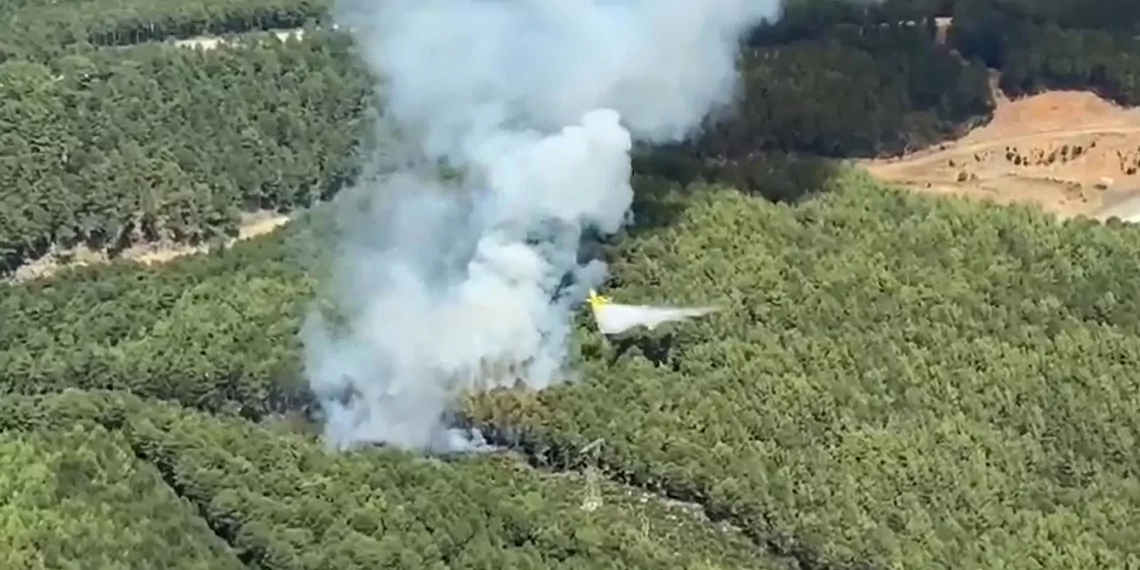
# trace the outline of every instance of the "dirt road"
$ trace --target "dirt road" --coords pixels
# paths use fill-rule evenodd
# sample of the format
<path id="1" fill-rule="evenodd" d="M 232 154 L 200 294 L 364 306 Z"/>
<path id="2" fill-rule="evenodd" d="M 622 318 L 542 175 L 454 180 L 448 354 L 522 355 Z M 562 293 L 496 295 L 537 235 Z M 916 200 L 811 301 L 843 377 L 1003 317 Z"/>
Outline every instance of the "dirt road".
<path id="1" fill-rule="evenodd" d="M 196 49 L 210 50 L 214 49 L 230 40 L 224 37 L 203 35 L 184 39 L 176 40 L 172 42 L 175 46 Z M 282 41 L 292 38 L 300 39 L 304 37 L 305 30 L 301 28 L 287 29 L 275 30 L 270 32 Z"/>
<path id="2" fill-rule="evenodd" d="M 54 249 L 40 258 L 30 261 L 17 269 L 12 276 L 6 279 L 0 279 L 0 283 L 10 283 L 27 281 L 48 277 L 62 268 L 107 263 L 111 260 L 106 252 L 91 250 L 82 246 L 64 250 Z M 121 252 L 117 257 L 143 264 L 164 263 L 181 257 L 205 252 L 209 249 L 205 245 L 195 246 L 162 242 L 136 245 Z M 270 233 L 289 222 L 290 217 L 273 212 L 256 212 L 243 215 L 239 228 L 239 235 L 227 241 L 223 247 L 230 247 L 239 241 Z"/>
<path id="3" fill-rule="evenodd" d="M 1130 192 L 1132 195 L 1119 202 L 1107 205 L 1096 213 L 1094 217 L 1102 220 L 1106 220 L 1112 217 L 1116 217 L 1123 221 L 1133 223 L 1140 223 L 1140 189 Z"/>
<path id="4" fill-rule="evenodd" d="M 1012 135 L 966 144 L 959 144 L 952 147 L 924 149 L 902 158 L 888 159 L 882 161 L 875 167 L 878 173 L 890 173 L 894 167 L 899 170 L 921 168 L 937 162 L 946 160 L 946 153 L 964 154 L 975 153 L 999 146 L 1028 142 L 1037 142 L 1042 138 L 1051 138 L 1055 140 L 1092 135 L 1140 135 L 1140 125 L 1134 126 L 1108 127 L 1097 127 L 1073 129 L 1069 128 L 1053 129 L 1017 135 Z"/>

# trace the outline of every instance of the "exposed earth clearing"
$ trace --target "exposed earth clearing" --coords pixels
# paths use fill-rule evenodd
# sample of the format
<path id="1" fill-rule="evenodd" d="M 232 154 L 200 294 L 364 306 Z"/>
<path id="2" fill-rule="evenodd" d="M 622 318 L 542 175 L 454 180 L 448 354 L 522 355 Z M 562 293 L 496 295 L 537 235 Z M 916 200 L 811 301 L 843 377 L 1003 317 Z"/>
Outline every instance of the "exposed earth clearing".
<path id="1" fill-rule="evenodd" d="M 1114 215 L 1127 220 L 1140 214 L 1140 109 L 1124 109 L 1089 92 L 1055 91 L 1011 101 L 999 95 L 993 121 L 958 140 L 898 158 L 859 161 L 875 177 L 922 192 L 988 199 L 998 203 L 1037 203 L 1047 211 L 1066 217 L 1082 215 L 1104 219 Z"/>
<path id="2" fill-rule="evenodd" d="M 227 43 L 231 41 L 228 37 L 204 35 L 171 41 L 175 46 L 207 50 L 216 49 L 219 45 Z M 270 32 L 281 41 L 286 41 L 290 39 L 300 39 L 304 37 L 305 30 L 301 28 L 289 29 L 275 30 Z"/>
<path id="3" fill-rule="evenodd" d="M 67 249 L 55 249 L 35 260 L 29 262 L 18 268 L 8 281 L 20 282 L 47 277 L 64 267 L 75 267 L 110 262 L 112 258 L 104 251 L 95 251 L 82 245 Z M 209 248 L 204 243 L 196 246 L 166 241 L 150 243 L 140 243 L 119 252 L 114 259 L 124 259 L 144 264 L 163 263 L 187 255 L 206 252 Z M 227 240 L 225 247 L 230 247 L 237 241 L 251 238 L 271 232 L 289 221 L 288 216 L 274 212 L 257 212 L 242 215 L 238 236 Z"/>

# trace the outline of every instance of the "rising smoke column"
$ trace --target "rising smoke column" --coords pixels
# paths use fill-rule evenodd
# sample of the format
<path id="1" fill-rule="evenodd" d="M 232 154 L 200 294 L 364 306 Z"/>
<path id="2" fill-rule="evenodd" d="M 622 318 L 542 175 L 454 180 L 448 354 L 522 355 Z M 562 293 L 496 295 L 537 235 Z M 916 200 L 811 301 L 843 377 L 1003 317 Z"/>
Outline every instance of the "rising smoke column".
<path id="1" fill-rule="evenodd" d="M 778 10 L 778 0 L 343 0 L 335 10 L 339 25 L 352 30 L 365 60 L 382 81 L 386 118 L 398 124 L 410 154 L 459 169 L 463 178 L 447 183 L 412 166 L 346 193 L 370 197 L 365 208 L 342 216 L 345 235 L 339 245 L 332 290 L 342 321 L 336 324 L 314 310 L 302 328 L 308 380 L 326 415 L 326 439 L 339 449 L 363 442 L 381 442 L 408 449 L 437 452 L 471 449 L 475 444 L 465 434 L 447 428 L 444 418 L 460 390 L 521 383 L 538 390 L 563 380 L 573 308 L 605 277 L 601 263 L 578 264 L 577 249 L 586 229 L 608 236 L 622 228 L 632 201 L 630 152 L 633 141 L 676 142 L 692 132 L 711 109 L 730 103 L 736 83 L 736 57 L 740 35 Z"/>

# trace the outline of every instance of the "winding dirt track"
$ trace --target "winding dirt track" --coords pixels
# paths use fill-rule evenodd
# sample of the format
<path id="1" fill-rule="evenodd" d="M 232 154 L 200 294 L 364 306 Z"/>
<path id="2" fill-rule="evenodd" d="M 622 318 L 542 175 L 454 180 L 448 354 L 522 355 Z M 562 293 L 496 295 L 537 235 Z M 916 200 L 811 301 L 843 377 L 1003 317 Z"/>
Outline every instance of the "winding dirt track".
<path id="1" fill-rule="evenodd" d="M 212 50 L 228 42 L 227 38 L 219 36 L 198 36 L 194 37 L 176 40 L 172 42 L 174 46 L 195 49 Z M 274 30 L 270 32 L 280 40 L 283 41 L 293 38 L 300 39 L 304 36 L 305 30 L 301 28 L 287 29 Z"/>
<path id="2" fill-rule="evenodd" d="M 1006 136 L 944 149 L 934 148 L 924 149 L 894 162 L 881 162 L 875 167 L 877 172 L 883 174 L 891 173 L 892 167 L 899 169 L 911 169 L 924 167 L 932 163 L 946 161 L 946 153 L 962 154 L 975 153 L 1001 146 L 1027 142 L 1038 142 L 1043 138 L 1061 139 L 1091 135 L 1107 135 L 1111 134 L 1130 135 L 1140 134 L 1140 125 L 1124 127 L 1099 127 L 1072 129 L 1053 129 L 1017 135 Z"/>
<path id="3" fill-rule="evenodd" d="M 48 277 L 63 267 L 75 267 L 109 262 L 111 258 L 104 252 L 91 250 L 82 246 L 64 250 L 54 250 L 37 259 L 30 261 L 17 269 L 10 278 L 0 279 L 0 284 L 27 281 Z M 195 246 L 184 244 L 159 242 L 132 246 L 118 255 L 118 259 L 124 259 L 147 265 L 157 263 L 165 263 L 181 257 L 205 252 L 209 250 L 205 245 Z M 239 235 L 227 241 L 223 247 L 230 247 L 236 242 L 269 233 L 289 222 L 290 217 L 274 212 L 257 212 L 243 215 L 243 219 L 239 226 Z"/>

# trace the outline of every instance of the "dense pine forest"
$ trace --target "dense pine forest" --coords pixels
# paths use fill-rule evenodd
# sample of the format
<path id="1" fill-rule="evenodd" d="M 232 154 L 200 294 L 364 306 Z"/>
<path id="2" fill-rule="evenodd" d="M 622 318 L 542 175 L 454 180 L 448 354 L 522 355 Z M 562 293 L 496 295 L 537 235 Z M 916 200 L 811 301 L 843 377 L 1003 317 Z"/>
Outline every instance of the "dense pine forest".
<path id="1" fill-rule="evenodd" d="M 991 79 L 1012 98 L 1050 88 L 1088 89 L 1127 105 L 1140 102 L 1140 6 L 1102 0 L 888 0 L 875 4 L 820 0 L 790 0 L 778 21 L 755 28 L 741 48 L 741 90 L 735 103 L 684 144 L 634 149 L 635 227 L 603 250 L 612 272 L 607 291 L 618 300 L 721 305 L 713 318 L 613 342 L 599 340 L 584 315 L 574 333 L 574 359 L 583 381 L 535 393 L 515 389 L 473 394 L 463 401 L 463 424 L 481 428 L 502 452 L 441 460 L 383 448 L 329 454 L 316 436 L 314 401 L 305 386 L 298 328 L 318 285 L 315 267 L 328 223 L 320 206 L 362 175 L 359 156 L 374 144 L 375 81 L 358 59 L 351 36 L 328 25 L 329 3 L 304 0 L 90 0 L 64 5 L 47 0 L 15 0 L 0 8 L 0 274 L 56 248 L 86 247 L 114 253 L 139 242 L 214 242 L 236 233 L 241 213 L 270 210 L 293 215 L 293 222 L 275 233 L 162 264 L 143 266 L 123 260 L 0 285 L 0 455 L 8 466 L 0 481 L 0 567 L 18 569 L 79 568 L 199 569 L 532 568 L 788 569 L 969 568 L 1050 569 L 1140 567 L 1140 385 L 1133 371 L 1140 365 L 1139 231 L 1130 226 L 1051 218 L 1035 209 L 932 199 L 881 186 L 839 160 L 910 152 L 963 134 L 992 115 Z M 172 42 L 204 34 L 228 35 L 217 49 L 191 49 Z M 265 32 L 300 27 L 305 34 L 284 40 Z M 934 18 L 954 18 L 944 34 Z"/>

